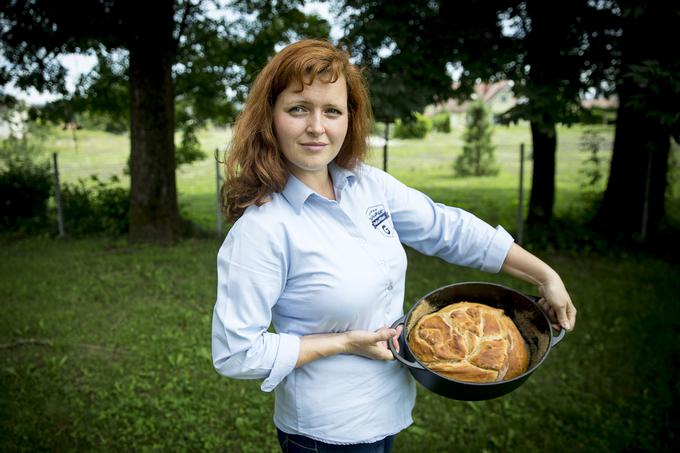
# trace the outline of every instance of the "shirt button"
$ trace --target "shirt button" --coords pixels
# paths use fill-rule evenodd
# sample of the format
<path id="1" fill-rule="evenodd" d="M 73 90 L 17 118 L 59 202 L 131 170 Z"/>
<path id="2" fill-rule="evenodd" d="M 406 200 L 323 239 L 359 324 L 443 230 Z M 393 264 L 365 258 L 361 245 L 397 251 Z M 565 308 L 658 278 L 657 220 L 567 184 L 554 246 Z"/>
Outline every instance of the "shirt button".
<path id="1" fill-rule="evenodd" d="M 393 289 L 393 285 L 390 283 L 387 288 L 387 289 L 391 291 Z"/>
<path id="2" fill-rule="evenodd" d="M 379 264 L 383 266 L 385 265 L 385 261 L 381 260 L 380 259 Z"/>

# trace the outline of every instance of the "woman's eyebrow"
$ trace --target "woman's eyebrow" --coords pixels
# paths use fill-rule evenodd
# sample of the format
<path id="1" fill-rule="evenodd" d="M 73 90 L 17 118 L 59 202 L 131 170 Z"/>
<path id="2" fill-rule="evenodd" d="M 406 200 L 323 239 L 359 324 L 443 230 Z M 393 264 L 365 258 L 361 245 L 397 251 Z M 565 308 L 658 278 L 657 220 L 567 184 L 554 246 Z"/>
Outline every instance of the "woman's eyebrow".
<path id="1" fill-rule="evenodd" d="M 300 96 L 296 96 L 286 100 L 284 104 L 297 104 L 312 105 L 312 102 L 305 98 Z M 345 109 L 348 107 L 335 103 L 329 102 L 322 104 L 322 107 L 332 107 L 340 109 Z"/>

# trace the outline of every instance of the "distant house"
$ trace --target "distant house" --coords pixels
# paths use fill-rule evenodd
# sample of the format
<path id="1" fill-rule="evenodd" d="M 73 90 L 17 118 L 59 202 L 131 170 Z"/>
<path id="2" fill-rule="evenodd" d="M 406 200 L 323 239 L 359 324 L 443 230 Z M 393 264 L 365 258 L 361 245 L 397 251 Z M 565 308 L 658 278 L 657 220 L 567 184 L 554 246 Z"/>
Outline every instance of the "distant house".
<path id="1" fill-rule="evenodd" d="M 471 99 L 461 102 L 455 99 L 449 99 L 447 102 L 429 106 L 425 109 L 425 114 L 429 116 L 442 112 L 448 112 L 450 116 L 452 128 L 462 128 L 465 124 L 465 118 L 466 112 L 471 102 L 480 99 L 485 103 L 493 116 L 503 113 L 517 104 L 517 100 L 512 91 L 512 82 L 508 81 L 500 81 L 488 84 L 483 82 L 475 85 Z"/>
<path id="2" fill-rule="evenodd" d="M 617 109 L 619 104 L 618 100 L 618 96 L 614 95 L 608 98 L 600 97 L 582 100 L 581 104 L 584 108 L 589 109 L 593 108 L 610 109 Z"/>
<path id="3" fill-rule="evenodd" d="M 469 100 L 461 102 L 455 99 L 449 99 L 447 102 L 429 106 L 425 110 L 425 115 L 430 116 L 442 112 L 448 112 L 450 116 L 452 128 L 462 128 L 465 124 L 465 118 L 466 112 L 471 102 L 478 99 L 483 100 L 493 117 L 505 112 L 517 104 L 517 99 L 512 90 L 513 82 L 505 80 L 492 83 L 480 83 L 474 86 L 474 92 Z M 602 97 L 583 99 L 581 104 L 585 109 L 598 108 L 609 110 L 615 110 L 618 106 L 618 97 L 615 95 L 608 98 L 602 98 Z"/>

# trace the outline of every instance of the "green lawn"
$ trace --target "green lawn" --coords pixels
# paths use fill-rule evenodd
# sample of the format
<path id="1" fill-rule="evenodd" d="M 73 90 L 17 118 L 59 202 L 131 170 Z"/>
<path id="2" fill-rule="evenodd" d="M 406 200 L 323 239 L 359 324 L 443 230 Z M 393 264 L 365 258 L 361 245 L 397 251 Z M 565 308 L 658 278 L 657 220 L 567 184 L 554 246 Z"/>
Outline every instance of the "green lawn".
<path id="1" fill-rule="evenodd" d="M 277 450 L 272 420 L 273 395 L 261 393 L 256 382 L 231 380 L 216 375 L 210 360 L 210 321 L 215 295 L 215 268 L 216 240 L 190 240 L 172 247 L 136 246 L 105 239 L 58 240 L 37 238 L 0 242 L 0 297 L 4 310 L 0 325 L 0 451 L 74 450 L 89 451 L 127 450 L 260 452 Z M 432 394 L 420 387 L 414 425 L 398 437 L 396 452 L 475 451 L 661 451 L 679 442 L 676 437 L 680 349 L 676 343 L 680 317 L 679 265 L 639 256 L 580 256 L 572 254 L 541 253 L 562 275 L 579 310 L 578 327 L 553 350 L 544 364 L 517 391 L 489 402 L 456 402 Z M 531 294 L 532 288 L 506 277 L 455 267 L 409 250 L 406 307 L 430 290 L 452 282 L 485 280 L 509 285 Z"/>
<path id="2" fill-rule="evenodd" d="M 99 238 L 58 240 L 46 237 L 22 238 L 0 236 L 0 299 L 4 313 L 0 319 L 0 451 L 125 451 L 129 450 L 259 452 L 278 449 L 272 424 L 273 397 L 260 391 L 258 382 L 225 379 L 215 374 L 210 359 L 210 322 L 216 289 L 216 240 L 188 240 L 171 247 L 131 246 L 124 241 Z M 544 364 L 517 391 L 489 402 L 457 402 L 434 395 L 420 387 L 414 425 L 397 438 L 395 452 L 484 451 L 663 451 L 677 449 L 680 396 L 680 348 L 676 340 L 680 322 L 680 264 L 620 250 L 606 254 L 536 251 L 562 275 L 579 311 L 577 326 L 552 352 Z M 459 134 L 431 134 L 426 140 L 393 142 L 390 151 L 390 171 L 403 181 L 425 191 L 436 200 L 468 208 L 490 222 L 504 224 L 514 230 L 519 143 L 529 139 L 528 127 L 498 128 L 495 137 L 502 172 L 494 178 L 453 179 L 452 163 L 461 146 Z M 127 138 L 94 131 L 78 131 L 79 150 L 75 152 L 70 134 L 58 130 L 47 144 L 51 151 L 59 151 L 63 180 L 70 181 L 96 173 L 103 177 L 122 173 L 127 157 Z M 505 284 L 532 294 L 532 287 L 506 277 L 455 267 L 408 249 L 406 308 L 430 290 L 453 282 L 481 280 Z M 583 189 L 579 173 L 585 154 L 577 149 L 582 128 L 560 129 L 556 211 L 561 215 L 579 215 L 591 191 Z M 215 161 L 209 158 L 178 170 L 179 199 L 186 214 L 207 228 L 214 228 Z M 213 149 L 227 140 L 227 131 L 210 130 L 201 137 L 206 148 Z M 380 149 L 370 159 L 377 166 L 383 161 Z M 675 209 L 678 191 L 668 208 Z"/>

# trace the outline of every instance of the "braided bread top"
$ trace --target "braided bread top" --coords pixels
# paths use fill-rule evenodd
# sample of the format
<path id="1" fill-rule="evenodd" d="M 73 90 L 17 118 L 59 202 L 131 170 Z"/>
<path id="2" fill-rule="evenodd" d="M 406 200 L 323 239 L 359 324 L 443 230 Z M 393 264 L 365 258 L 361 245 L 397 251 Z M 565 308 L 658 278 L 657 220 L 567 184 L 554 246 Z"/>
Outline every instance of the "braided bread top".
<path id="1" fill-rule="evenodd" d="M 418 320 L 413 330 L 409 333 L 408 344 L 414 355 L 430 369 L 455 380 L 471 382 L 496 382 L 513 378 L 525 372 L 528 368 L 529 354 L 527 346 L 514 322 L 502 310 L 478 303 L 468 302 L 460 302 L 445 307 Z"/>

